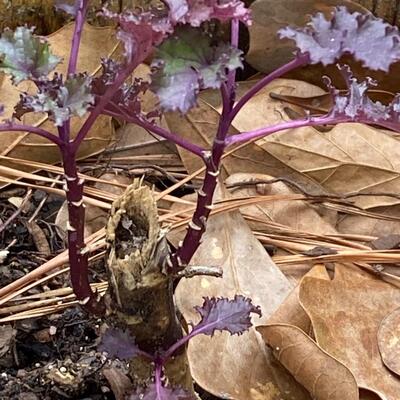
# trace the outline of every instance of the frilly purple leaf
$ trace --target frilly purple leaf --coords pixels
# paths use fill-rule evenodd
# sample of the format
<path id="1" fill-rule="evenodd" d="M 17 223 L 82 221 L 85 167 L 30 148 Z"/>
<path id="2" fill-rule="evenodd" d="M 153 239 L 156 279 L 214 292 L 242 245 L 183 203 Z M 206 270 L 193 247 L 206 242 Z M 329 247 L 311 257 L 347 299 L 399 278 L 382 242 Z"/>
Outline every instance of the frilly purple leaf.
<path id="1" fill-rule="evenodd" d="M 108 105 L 106 106 L 105 111 L 113 111 L 118 112 L 120 111 L 119 107 L 124 107 L 125 111 L 129 112 L 130 115 L 139 114 L 141 111 L 141 104 L 140 95 L 144 93 L 149 87 L 149 83 L 138 78 L 134 78 L 130 83 L 124 83 L 121 88 L 116 91 Z M 101 96 L 105 94 L 110 86 L 114 83 L 118 73 L 123 70 L 123 66 L 117 62 L 111 59 L 103 59 L 101 63 L 103 72 L 92 80 L 92 94 L 96 96 L 96 100 L 101 99 Z"/>
<path id="2" fill-rule="evenodd" d="M 61 10 L 72 16 L 76 16 L 78 9 L 78 7 L 79 3 L 74 0 L 56 0 L 55 5 L 56 10 Z"/>
<path id="3" fill-rule="evenodd" d="M 252 313 L 261 316 L 261 311 L 259 307 L 253 305 L 251 299 L 245 297 L 241 295 L 236 295 L 232 300 L 225 298 L 211 298 L 205 297 L 203 305 L 195 307 L 195 310 L 200 314 L 201 318 L 200 322 L 194 326 L 190 336 L 192 337 L 199 334 L 213 335 L 216 330 L 223 331 L 228 331 L 232 334 L 242 334 L 252 326 L 251 317 Z"/>
<path id="4" fill-rule="evenodd" d="M 157 50 L 153 64 L 152 88 L 159 98 L 161 109 L 169 111 L 180 110 L 183 114 L 196 105 L 197 95 L 200 89 L 211 88 L 219 88 L 227 76 L 227 72 L 234 70 L 242 66 L 241 57 L 241 51 L 227 44 L 221 43 L 213 45 L 210 37 L 198 29 L 183 26 L 176 30 L 173 36 L 164 41 Z"/>
<path id="5" fill-rule="evenodd" d="M 45 77 L 60 63 L 61 59 L 51 53 L 49 46 L 45 38 L 33 35 L 33 28 L 21 27 L 17 27 L 15 31 L 5 29 L 0 38 L 0 71 L 5 73 L 11 75 L 13 83 L 17 84 L 23 80 L 30 79 L 37 79 Z"/>
<path id="6" fill-rule="evenodd" d="M 339 91 L 332 86 L 330 80 L 326 78 L 326 82 L 334 100 L 334 105 L 331 113 L 336 117 L 340 117 L 349 118 L 354 121 L 364 121 L 375 122 L 381 125 L 390 127 L 396 125 L 400 128 L 400 98 L 398 94 L 389 105 L 385 105 L 378 101 L 374 102 L 368 96 L 368 89 L 377 85 L 375 81 L 368 77 L 365 81 L 359 82 L 353 77 L 349 66 L 345 65 L 339 68 L 345 80 L 348 91 L 347 94 L 342 95 Z"/>
<path id="7" fill-rule="evenodd" d="M 308 53 L 312 64 L 320 62 L 325 65 L 331 64 L 347 53 L 352 54 L 356 60 L 361 61 L 365 67 L 375 70 L 388 71 L 390 65 L 400 59 L 400 36 L 398 28 L 390 25 L 370 14 L 362 14 L 358 12 L 351 13 L 344 7 L 337 7 L 333 13 L 331 19 L 327 20 L 323 14 L 319 13 L 313 16 L 307 27 L 301 28 L 285 27 L 278 32 L 280 37 L 294 40 L 301 53 Z"/>
<path id="8" fill-rule="evenodd" d="M 230 20 L 235 19 L 239 20 L 248 25 L 250 25 L 251 20 L 250 15 L 250 11 L 242 1 L 236 0 L 165 0 L 165 3 L 170 7 L 170 16 L 174 23 L 178 23 L 189 24 L 194 27 L 198 27 L 204 22 L 212 19 L 216 19 L 222 22 L 230 21 Z"/>
<path id="9" fill-rule="evenodd" d="M 109 328 L 104 334 L 100 343 L 97 349 L 100 352 L 106 352 L 110 358 L 117 358 L 121 360 L 129 360 L 136 356 L 143 354 L 137 345 L 136 346 L 135 340 L 128 332 L 121 329 Z"/>
<path id="10" fill-rule="evenodd" d="M 144 389 L 138 389 L 135 393 L 131 394 L 126 398 L 129 400 L 196 400 L 196 398 L 182 388 L 174 388 L 162 386 L 157 386 L 154 382 Z"/>
<path id="11" fill-rule="evenodd" d="M 123 13 L 114 13 L 104 8 L 103 13 L 104 16 L 117 22 L 119 26 L 118 37 L 124 44 L 126 57 L 129 62 L 135 62 L 138 64 L 146 59 L 150 54 L 153 47 L 161 43 L 169 34 L 173 32 L 173 25 L 167 14 L 163 13 L 162 10 L 153 10 L 137 13 L 130 11 Z"/>
<path id="12" fill-rule="evenodd" d="M 31 112 L 43 112 L 48 113 L 56 126 L 62 126 L 64 122 L 73 116 L 78 116 L 82 117 L 93 103 L 94 97 L 91 92 L 91 77 L 86 74 L 78 74 L 70 75 L 64 83 L 61 75 L 55 73 L 52 80 L 43 80 L 38 83 L 38 93 L 34 95 L 30 95 L 26 93 L 22 94 L 20 101 L 15 108 L 14 117 L 19 118 L 26 113 Z"/>

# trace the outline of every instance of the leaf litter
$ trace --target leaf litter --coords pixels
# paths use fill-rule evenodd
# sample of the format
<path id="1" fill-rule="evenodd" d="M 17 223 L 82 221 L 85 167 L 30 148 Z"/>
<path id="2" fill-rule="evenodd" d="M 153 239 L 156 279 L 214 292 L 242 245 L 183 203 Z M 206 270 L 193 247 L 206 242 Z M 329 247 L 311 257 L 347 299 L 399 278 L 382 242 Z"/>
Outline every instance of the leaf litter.
<path id="1" fill-rule="evenodd" d="M 182 280 L 177 289 L 177 296 L 185 319 L 196 321 L 196 312 L 190 307 L 201 303 L 201 296 L 228 296 L 243 293 L 262 306 L 263 319 L 254 318 L 259 333 L 252 329 L 250 338 L 216 332 L 214 340 L 200 336 L 189 345 L 189 360 L 197 383 L 220 398 L 267 400 L 290 399 L 395 399 L 398 388 L 398 289 L 383 281 L 377 276 L 363 272 L 353 265 L 341 266 L 340 259 L 343 248 L 367 247 L 380 236 L 398 233 L 398 221 L 394 220 L 399 201 L 389 196 L 354 197 L 357 206 L 386 216 L 387 220 L 359 215 L 347 215 L 345 210 L 326 207 L 327 201 L 293 200 L 276 200 L 248 206 L 243 198 L 268 194 L 297 193 L 297 189 L 282 182 L 238 188 L 231 187 L 232 196 L 238 198 L 237 211 L 215 214 L 210 220 L 208 233 L 193 263 L 213 266 L 223 264 L 225 275 L 221 280 L 205 277 Z M 265 180 L 286 175 L 302 189 L 324 194 L 368 192 L 398 192 L 397 138 L 386 131 L 355 125 L 345 125 L 322 133 L 314 128 L 282 133 L 239 149 L 224 160 L 225 177 L 237 172 L 250 174 L 228 177 L 228 185 L 253 179 Z M 325 95 L 325 90 L 301 81 L 281 80 L 275 82 L 251 102 L 234 121 L 232 134 L 239 129 L 249 130 L 262 124 L 291 119 L 287 109 L 289 103 L 270 98 L 271 93 L 308 98 Z M 167 120 L 177 132 L 210 144 L 208 132 L 214 128 L 220 109 L 213 92 L 202 92 L 198 110 L 193 110 L 186 119 L 171 114 Z M 314 267 L 294 289 L 284 262 L 297 256 L 297 264 L 292 264 L 293 270 L 301 271 L 299 278 L 317 262 L 318 255 L 309 253 L 308 260 L 303 253 L 317 247 L 340 248 L 336 259 L 325 264 L 334 280 L 323 266 Z M 259 238 L 268 233 L 278 251 L 271 260 L 253 234 Z M 199 166 L 186 153 L 180 152 L 187 171 L 195 172 Z M 7 155 L 27 160 L 27 152 L 16 153 L 21 140 L 17 138 Z M 8 326 L 4 350 L 10 356 L 15 334 Z M 90 192 L 94 199 L 104 194 L 103 201 L 107 208 L 113 198 L 104 189 Z M 178 221 L 187 217 L 183 212 L 169 218 L 166 210 L 165 221 Z M 73 297 L 66 287 L 62 298 L 66 305 Z M 37 149 L 43 145 L 26 140 L 25 147 Z M 56 260 L 48 269 L 61 266 L 66 255 Z M 40 158 L 33 158 L 44 163 L 57 162 L 56 158 Z M 43 294 L 29 292 L 28 296 L 43 301 Z M 239 83 L 239 93 L 244 90 L 254 82 Z M 4 96 L 8 93 L 10 99 L 17 94 L 7 92 L 7 82 L 3 82 Z M 160 143 L 155 142 L 153 160 L 160 151 Z M 393 251 L 394 265 L 400 256 L 395 247 Z M 295 112 L 304 112 L 301 106 L 290 105 Z M 101 240 L 95 240 L 100 249 L 105 247 Z M 98 149 L 103 149 L 105 141 L 101 138 Z M 36 316 L 29 311 L 22 318 Z M 105 133 L 108 141 L 110 132 L 107 125 Z M 177 169 L 184 175 L 184 170 L 180 164 Z M 84 63 L 94 58 L 88 57 L 80 61 Z M 134 127 L 123 127 L 136 132 Z M 83 66 L 91 71 L 97 68 Z M 101 238 L 99 231 L 93 235 Z M 91 143 L 99 138 L 96 134 Z"/>

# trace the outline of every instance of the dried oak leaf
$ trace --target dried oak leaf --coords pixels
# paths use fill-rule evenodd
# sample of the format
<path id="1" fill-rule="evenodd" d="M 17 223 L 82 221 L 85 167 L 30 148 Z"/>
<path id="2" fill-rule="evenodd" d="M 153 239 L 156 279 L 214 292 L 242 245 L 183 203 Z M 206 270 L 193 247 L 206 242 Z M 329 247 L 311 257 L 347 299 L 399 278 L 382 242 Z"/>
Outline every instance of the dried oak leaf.
<path id="1" fill-rule="evenodd" d="M 397 308 L 385 317 L 381 322 L 378 333 L 378 344 L 380 353 L 385 366 L 398 375 L 400 375 L 400 308 Z"/>
<path id="2" fill-rule="evenodd" d="M 354 377 L 348 368 L 319 347 L 316 343 L 299 328 L 295 326 L 283 324 L 264 325 L 257 327 L 257 331 L 261 333 L 265 341 L 272 349 L 275 356 L 293 375 L 295 379 L 307 389 L 315 400 L 358 400 L 359 396 L 357 383 Z"/>
<path id="3" fill-rule="evenodd" d="M 381 360 L 377 340 L 378 329 L 383 318 L 398 306 L 400 299 L 400 289 L 382 281 L 352 265 L 336 265 L 334 280 L 330 281 L 308 277 L 303 279 L 300 288 L 299 298 L 301 304 L 309 316 L 313 325 L 316 340 L 319 346 L 350 369 L 357 381 L 359 387 L 365 388 L 379 394 L 383 398 L 389 400 L 397 400 L 400 392 L 400 380 L 387 369 Z"/>
<path id="4" fill-rule="evenodd" d="M 299 303 L 299 298 L 300 283 L 292 291 L 290 294 L 274 313 L 271 316 L 268 320 L 268 324 L 285 324 L 297 327 L 307 334 L 312 331 L 312 325 L 309 317 Z M 316 265 L 303 277 L 316 277 L 314 278 L 329 280 L 329 276 L 324 265 Z"/>

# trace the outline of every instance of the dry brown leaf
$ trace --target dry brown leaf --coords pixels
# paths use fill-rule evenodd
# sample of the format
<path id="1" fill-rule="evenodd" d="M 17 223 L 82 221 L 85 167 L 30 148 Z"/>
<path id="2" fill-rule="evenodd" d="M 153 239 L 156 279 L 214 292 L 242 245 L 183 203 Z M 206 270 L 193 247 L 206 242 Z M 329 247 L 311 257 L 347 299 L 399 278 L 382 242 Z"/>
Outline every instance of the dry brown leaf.
<path id="1" fill-rule="evenodd" d="M 4 356 L 12 347 L 14 343 L 17 332 L 17 330 L 13 328 L 10 324 L 7 324 L 0 326 L 0 357 Z"/>
<path id="2" fill-rule="evenodd" d="M 42 253 L 42 255 L 47 256 L 51 255 L 51 250 L 46 235 L 40 226 L 34 221 L 29 221 L 27 224 L 27 228 L 29 232 L 32 237 L 33 241 L 38 252 Z"/>
<path id="3" fill-rule="evenodd" d="M 1 133 L 2 150 L 1 154 L 17 158 L 43 162 L 51 164 L 59 161 L 60 157 L 58 148 L 44 139 L 31 134 L 12 132 Z M 99 68 L 101 58 L 111 54 L 116 49 L 117 43 L 114 29 L 109 27 L 105 28 L 97 28 L 86 24 L 84 28 L 78 61 L 78 71 L 87 71 L 94 74 Z M 85 140 L 80 147 L 79 157 L 84 158 L 97 153 L 104 149 L 113 138 L 113 130 L 110 117 L 101 116 L 95 123 Z M 70 48 L 74 25 L 69 24 L 47 37 L 54 53 L 64 59 L 55 70 L 65 75 L 67 67 Z M 13 111 L 13 107 L 19 101 L 20 90 L 29 91 L 33 89 L 32 83 L 22 82 L 17 88 L 12 85 L 9 78 L 3 75 L 0 79 L 1 94 L 0 101 L 5 107 L 4 118 L 11 118 Z M 58 132 L 53 124 L 46 116 L 35 113 L 24 114 L 23 122 L 29 124 L 38 126 L 54 133 Z M 72 118 L 71 127 L 72 136 L 76 134 L 86 117 L 78 118 Z M 1 159 L 1 165 L 14 166 L 14 165 Z M 101 42 L 102 46 L 93 46 L 93 43 Z M 25 167 L 26 171 L 33 169 Z"/>
<path id="4" fill-rule="evenodd" d="M 131 381 L 127 375 L 122 371 L 114 366 L 110 366 L 112 367 L 102 369 L 102 373 L 107 380 L 111 388 L 116 400 L 123 400 L 127 398 L 127 393 L 133 390 L 133 386 Z"/>
<path id="5" fill-rule="evenodd" d="M 394 138 L 380 130 L 363 125 L 351 123 L 337 125 L 328 132 L 322 133 L 311 127 L 290 130 L 272 135 L 257 141 L 257 145 L 265 151 L 265 162 L 270 159 L 279 161 L 294 172 L 294 180 L 299 181 L 306 179 L 310 189 L 316 191 L 321 189 L 330 192 L 343 194 L 356 192 L 369 193 L 386 192 L 384 193 L 400 192 L 400 161 L 397 155 L 399 151 L 399 142 Z M 299 96 L 308 96 L 312 91 L 317 95 L 318 88 L 307 83 L 290 80 L 276 80 L 250 100 L 236 118 L 233 124 L 238 131 L 246 131 L 281 122 L 288 119 L 285 115 L 284 104 L 276 100 L 270 99 L 269 94 L 273 92 L 289 94 Z M 366 208 L 399 203 L 398 199 L 382 196 L 362 196 L 352 198 L 358 206 Z M 266 172 L 271 175 L 277 176 L 276 173 Z"/>
<path id="6" fill-rule="evenodd" d="M 275 324 L 257 327 L 257 331 L 261 333 L 265 341 L 272 349 L 275 356 L 289 372 L 291 372 L 295 379 L 305 387 L 311 394 L 313 399 L 318 400 L 359 400 L 358 387 L 355 378 L 347 367 L 324 351 L 308 336 L 298 327 L 284 324 Z"/>
<path id="7" fill-rule="evenodd" d="M 400 375 L 400 308 L 397 308 L 383 319 L 380 325 L 378 333 L 378 345 L 382 359 L 387 368 L 398 375 Z"/>
<path id="8" fill-rule="evenodd" d="M 307 232 L 317 235 L 323 235 L 338 234 L 329 221 L 327 221 L 326 216 L 322 217 L 318 212 L 318 209 L 312 206 L 309 202 L 301 201 L 290 201 L 285 201 L 267 202 L 246 207 L 241 208 L 242 213 L 249 215 L 259 221 L 260 223 L 255 222 L 251 225 L 252 229 L 259 229 L 264 231 L 268 231 L 268 226 L 261 224 L 263 220 L 275 222 L 298 231 Z M 275 182 L 271 184 L 261 184 L 244 186 L 244 182 L 267 182 L 274 178 L 268 175 L 258 174 L 237 173 L 230 176 L 224 183 L 229 187 L 233 197 L 247 197 L 261 195 L 270 195 L 293 194 L 294 192 L 285 182 Z M 329 219 L 336 221 L 336 214 L 334 211 Z"/>
<path id="9" fill-rule="evenodd" d="M 210 148 L 215 134 L 221 110 L 221 105 L 219 92 L 207 90 L 201 93 L 198 102 L 198 107 L 192 110 L 184 116 L 177 113 L 166 114 L 166 118 L 169 128 L 181 136 L 206 148 Z M 223 159 L 222 176 L 226 177 L 237 172 L 260 173 L 266 173 L 273 176 L 284 176 L 290 178 L 295 175 L 297 182 L 302 181 L 306 187 L 310 180 L 306 176 L 302 177 L 289 166 L 282 163 L 279 159 L 268 153 L 259 145 L 252 143 Z M 282 120 L 280 116 L 283 111 L 283 105 L 277 112 L 276 107 L 280 102 L 268 99 L 268 95 L 263 91 L 260 95 L 258 104 L 253 106 L 256 110 L 255 114 L 250 113 L 253 125 L 258 127 L 268 124 L 276 123 Z M 192 154 L 178 147 L 179 153 L 188 172 L 192 173 L 203 166 L 202 160 Z M 289 92 L 294 90 L 297 95 L 311 96 L 326 93 L 321 89 L 303 82 L 296 81 L 296 91 L 291 84 L 286 87 Z M 255 81 L 246 81 L 238 84 L 237 89 L 238 98 L 257 82 Z M 276 91 L 275 88 L 283 81 L 279 80 L 269 85 L 270 91 Z M 239 133 L 234 125 L 230 130 L 230 134 Z M 239 113 L 234 122 L 243 114 Z"/>
<path id="10" fill-rule="evenodd" d="M 338 233 L 333 227 L 331 221 L 336 222 L 336 212 L 325 212 L 323 216 L 318 213 L 318 208 L 312 206 L 309 202 L 301 201 L 289 201 L 280 200 L 278 201 L 270 201 L 245 207 L 241 207 L 240 211 L 247 219 L 252 230 L 261 231 L 267 233 L 278 233 L 285 234 L 285 229 L 288 229 L 299 234 L 318 235 L 334 235 Z M 237 173 L 229 177 L 225 182 L 231 190 L 233 197 L 245 197 L 261 195 L 275 195 L 294 194 L 293 190 L 284 182 L 277 182 L 270 184 L 262 184 L 247 186 L 234 186 L 249 182 L 256 181 L 261 182 L 270 180 L 272 177 L 260 174 L 251 174 Z M 300 263 L 291 267 L 290 270 L 285 270 L 286 276 L 296 284 L 301 279 L 305 272 L 310 269 L 310 265 L 306 263 Z M 278 246 L 275 256 L 281 256 L 290 254 Z M 277 223 L 280 229 L 276 228 Z"/>
<path id="11" fill-rule="evenodd" d="M 192 307 L 202 303 L 202 296 L 222 296 L 232 298 L 236 293 L 252 298 L 253 302 L 261 307 L 264 316 L 253 320 L 256 325 L 263 324 L 289 293 L 290 286 L 287 280 L 271 260 L 261 244 L 255 239 L 250 230 L 238 212 L 232 212 L 213 216 L 209 220 L 203 242 L 192 260 L 192 264 L 197 265 L 222 266 L 224 274 L 222 278 L 202 277 L 195 277 L 188 280 L 182 280 L 177 287 L 176 298 L 178 306 L 187 321 L 194 321 L 199 317 Z M 188 348 L 188 356 L 193 377 L 203 388 L 217 396 L 241 400 L 310 399 L 305 391 L 280 367 L 273 360 L 271 353 L 265 349 L 265 345 L 253 327 L 248 333 L 240 336 L 232 336 L 228 334 L 215 334 L 213 338 L 202 336 L 192 339 Z"/>
<path id="12" fill-rule="evenodd" d="M 317 343 L 322 348 L 349 368 L 354 375 L 359 386 L 379 394 L 384 400 L 397 400 L 400 392 L 400 380 L 391 373 L 384 365 L 380 357 L 377 340 L 377 335 L 380 323 L 385 316 L 396 308 L 400 300 L 400 290 L 389 284 L 384 282 L 352 265 L 336 265 L 334 280 L 330 281 L 308 277 L 304 278 L 300 287 L 299 299 L 301 304 L 308 314 L 312 322 Z"/>
<path id="13" fill-rule="evenodd" d="M 299 303 L 299 295 L 300 285 L 297 285 L 296 287 L 279 307 L 271 316 L 268 320 L 268 324 L 285 324 L 297 327 L 306 333 L 309 333 L 312 329 L 311 322 L 309 317 Z M 329 276 L 324 265 L 315 265 L 304 277 L 316 277 L 314 278 L 329 280 Z"/>
<path id="14" fill-rule="evenodd" d="M 368 210 L 381 215 L 387 218 L 383 219 L 373 218 L 361 215 L 343 215 L 338 220 L 337 229 L 340 233 L 349 234 L 358 234 L 376 237 L 380 237 L 398 233 L 400 230 L 400 206 L 398 205 L 390 206 L 378 207 Z"/>

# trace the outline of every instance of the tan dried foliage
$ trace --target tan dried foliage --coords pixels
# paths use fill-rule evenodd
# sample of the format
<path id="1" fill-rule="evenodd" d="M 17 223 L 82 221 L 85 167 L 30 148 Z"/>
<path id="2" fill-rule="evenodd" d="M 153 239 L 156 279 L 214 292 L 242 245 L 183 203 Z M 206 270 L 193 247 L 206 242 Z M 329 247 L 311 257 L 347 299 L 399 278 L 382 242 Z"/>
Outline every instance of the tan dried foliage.
<path id="1" fill-rule="evenodd" d="M 314 128 L 310 127 L 289 130 L 274 134 L 257 141 L 257 145 L 265 151 L 265 160 L 277 159 L 293 171 L 293 179 L 299 182 L 306 180 L 306 186 L 312 191 L 325 191 L 342 194 L 351 193 L 391 193 L 400 191 L 400 162 L 397 156 L 398 150 L 398 141 L 383 131 L 360 124 L 339 124 L 327 132 L 321 132 Z M 270 98 L 270 92 L 308 97 L 313 91 L 316 95 L 319 89 L 314 86 L 301 82 L 290 80 L 276 80 L 249 101 L 235 120 L 233 124 L 235 128 L 241 131 L 246 131 L 281 122 L 289 119 L 285 111 L 285 104 Z M 366 208 L 398 203 L 397 199 L 381 196 L 362 196 L 353 198 L 357 205 Z M 286 171 L 282 171 L 280 175 L 284 175 Z M 276 172 L 271 174 L 277 177 Z"/>
<path id="2" fill-rule="evenodd" d="M 223 165 L 225 176 L 236 172 L 263 173 L 277 177 L 284 176 L 299 184 L 310 193 L 319 194 L 328 192 L 341 194 L 356 193 L 391 193 L 400 191 L 400 163 L 398 155 L 398 140 L 382 131 L 365 125 L 352 123 L 338 125 L 327 132 L 322 132 L 312 127 L 293 129 L 273 134 L 248 145 L 225 158 Z M 307 97 L 324 93 L 320 88 L 301 81 L 277 79 L 254 96 L 243 108 L 233 122 L 232 133 L 248 131 L 290 120 L 286 112 L 287 104 L 270 98 L 270 92 L 298 96 Z M 184 117 L 174 114 L 167 116 L 168 125 L 179 134 L 209 148 L 216 126 L 220 110 L 220 101 L 216 93 L 206 92 L 199 101 L 199 106 Z M 397 198 L 383 196 L 360 196 L 352 198 L 359 207 L 368 208 L 400 203 Z M 180 151 L 185 166 L 191 173 L 200 167 L 201 161 L 184 151 Z M 239 96 L 255 82 L 245 82 L 239 86 Z"/>
<path id="3" fill-rule="evenodd" d="M 52 164 L 60 161 L 59 149 L 53 144 L 44 139 L 32 134 L 13 132 L 1 132 L 2 148 L 0 155 Z M 100 59 L 112 53 L 116 49 L 117 43 L 114 28 L 97 28 L 86 24 L 84 28 L 78 61 L 78 71 L 87 71 L 92 74 L 99 70 L 100 64 Z M 102 151 L 110 142 L 113 138 L 114 133 L 110 117 L 101 116 L 95 123 L 80 148 L 78 156 L 84 158 Z M 67 68 L 70 48 L 74 25 L 69 24 L 47 37 L 54 53 L 63 58 L 63 62 L 57 67 L 56 71 L 65 75 Z M 11 118 L 14 106 L 19 100 L 20 91 L 34 91 L 33 84 L 24 81 L 17 87 L 13 86 L 9 78 L 3 75 L 0 79 L 1 94 L 0 101 L 5 107 L 4 118 Z M 22 119 L 23 123 L 39 126 L 53 133 L 57 133 L 56 127 L 44 114 L 28 113 Z M 76 118 L 71 119 L 71 130 L 72 136 L 76 134 L 86 117 Z M 22 169 L 22 166 L 16 166 L 1 159 L 1 165 L 11 166 Z M 93 43 L 101 43 L 101 46 L 93 46 Z M 33 168 L 23 167 L 28 171 Z"/>
<path id="4" fill-rule="evenodd" d="M 400 391 L 400 381 L 386 368 L 381 359 L 378 347 L 377 339 L 378 329 L 383 318 L 397 307 L 400 300 L 400 290 L 361 270 L 354 265 L 336 265 L 334 280 L 330 281 L 309 277 L 305 277 L 301 283 L 299 297 L 301 304 L 309 316 L 312 322 L 317 343 L 320 347 L 349 368 L 354 375 L 359 386 L 379 394 L 383 398 L 389 400 L 396 400 Z"/>
<path id="5" fill-rule="evenodd" d="M 380 218 L 373 218 L 360 215 L 345 215 L 338 219 L 337 228 L 338 231 L 345 234 L 358 234 L 379 237 L 397 233 L 400 232 L 400 205 L 394 205 L 392 206 L 386 206 L 373 208 L 369 210 L 383 216 Z"/>
<path id="6" fill-rule="evenodd" d="M 398 375 L 400 375 L 400 308 L 397 308 L 383 319 L 380 325 L 378 333 L 378 344 L 380 353 L 383 361 L 387 368 Z"/>
<path id="7" fill-rule="evenodd" d="M 267 221 L 274 222 L 297 231 L 305 232 L 309 232 L 316 235 L 324 235 L 337 234 L 330 221 L 336 221 L 336 211 L 322 217 L 319 209 L 312 206 L 309 202 L 301 201 L 281 200 L 279 201 L 270 201 L 241 208 L 241 212 L 255 219 L 255 223 L 250 223 L 251 229 L 260 229 L 268 231 L 268 227 L 261 221 Z M 260 195 L 272 195 L 295 194 L 294 190 L 286 182 L 276 182 L 269 184 L 268 181 L 273 180 L 272 176 L 261 174 L 255 174 L 237 173 L 230 176 L 224 183 L 229 187 L 233 197 L 250 197 Z M 253 182 L 260 182 L 256 184 L 250 184 Z M 247 181 L 250 185 L 244 185 Z"/>
<path id="8" fill-rule="evenodd" d="M 354 377 L 348 368 L 319 347 L 315 342 L 300 329 L 298 327 L 284 324 L 275 324 L 257 327 L 257 331 L 261 333 L 265 341 L 272 349 L 275 356 L 295 378 L 299 382 L 307 389 L 315 400 L 359 400 L 358 387 Z"/>
<path id="9" fill-rule="evenodd" d="M 299 302 L 299 295 L 300 285 L 297 285 L 290 294 L 274 313 L 271 316 L 268 320 L 268 324 L 287 324 L 298 328 L 307 334 L 311 332 L 312 328 L 310 318 L 301 306 Z M 329 276 L 324 266 L 322 265 L 315 265 L 304 277 L 316 277 L 314 278 L 329 280 Z"/>
<path id="10" fill-rule="evenodd" d="M 254 319 L 253 324 L 258 325 L 263 324 L 290 292 L 290 286 L 287 280 L 271 260 L 259 242 L 255 239 L 246 223 L 237 211 L 210 217 L 203 242 L 191 262 L 195 265 L 221 266 L 223 270 L 223 278 L 195 277 L 188 280 L 182 280 L 177 287 L 176 298 L 178 306 L 187 321 L 193 321 L 199 318 L 193 307 L 202 303 L 202 296 L 222 296 L 231 298 L 237 293 L 253 299 L 253 303 L 261 306 L 263 317 Z M 188 349 L 188 356 L 193 377 L 203 388 L 217 396 L 225 396 L 238 400 L 262 399 L 269 400 L 310 399 L 307 394 L 282 367 L 277 364 L 258 334 L 251 328 L 249 332 L 240 336 L 232 336 L 227 333 L 216 333 L 213 338 L 206 336 L 199 336 L 190 341 Z"/>

